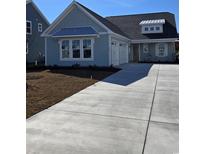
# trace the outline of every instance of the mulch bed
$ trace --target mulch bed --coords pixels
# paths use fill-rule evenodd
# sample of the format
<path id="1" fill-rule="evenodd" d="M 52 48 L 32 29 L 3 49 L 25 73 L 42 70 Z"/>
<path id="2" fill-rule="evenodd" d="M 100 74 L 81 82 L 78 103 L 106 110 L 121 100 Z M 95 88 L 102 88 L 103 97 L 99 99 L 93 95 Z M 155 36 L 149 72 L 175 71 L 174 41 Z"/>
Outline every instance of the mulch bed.
<path id="1" fill-rule="evenodd" d="M 26 95 L 26 113 L 26 118 L 28 118 L 37 113 L 53 105 L 70 96 L 91 85 L 118 71 L 117 69 L 106 69 L 98 70 L 87 68 L 72 69 L 68 69 L 64 68 L 65 69 L 47 69 L 43 70 L 43 69 L 38 70 L 38 69 L 31 70 L 27 70 L 26 89 L 27 90 Z"/>

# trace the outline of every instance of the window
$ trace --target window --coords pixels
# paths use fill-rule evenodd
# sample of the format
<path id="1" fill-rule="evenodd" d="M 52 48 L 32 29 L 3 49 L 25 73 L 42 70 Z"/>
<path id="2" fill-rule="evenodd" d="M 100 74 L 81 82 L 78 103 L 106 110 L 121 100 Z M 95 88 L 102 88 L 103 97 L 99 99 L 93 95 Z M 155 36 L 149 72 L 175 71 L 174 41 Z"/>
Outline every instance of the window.
<path id="1" fill-rule="evenodd" d="M 167 52 L 168 48 L 168 47 L 166 43 L 158 43 L 160 44 L 156 44 L 156 56 L 161 57 L 166 57 L 168 54 L 168 50 Z"/>
<path id="2" fill-rule="evenodd" d="M 161 29 L 159 28 L 161 27 L 157 26 L 155 27 L 156 31 L 159 31 Z"/>
<path id="3" fill-rule="evenodd" d="M 42 32 L 43 28 L 42 29 L 42 24 L 40 23 L 38 23 L 38 32 Z"/>
<path id="4" fill-rule="evenodd" d="M 70 53 L 69 48 L 69 40 L 65 40 L 63 41 L 62 42 L 61 48 L 62 54 L 61 52 L 62 56 L 61 54 L 62 59 L 70 58 L 69 57 Z"/>
<path id="5" fill-rule="evenodd" d="M 154 27 L 150 27 L 150 31 L 154 31 Z"/>
<path id="6" fill-rule="evenodd" d="M 157 24 L 156 25 L 152 24 L 153 25 L 144 25 L 141 27 L 142 33 L 143 34 L 148 34 L 159 33 L 163 33 L 163 25 Z"/>
<path id="7" fill-rule="evenodd" d="M 149 31 L 149 29 L 150 28 L 146 27 L 145 26 L 144 31 Z"/>
<path id="8" fill-rule="evenodd" d="M 30 21 L 26 21 L 26 33 L 28 34 L 32 34 L 32 22 Z"/>
<path id="9" fill-rule="evenodd" d="M 91 46 L 91 40 L 90 40 L 86 39 L 88 40 L 83 40 L 83 57 L 86 58 L 91 58 L 91 49 L 92 51 Z"/>
<path id="10" fill-rule="evenodd" d="M 148 53 L 149 51 L 149 49 L 148 44 L 143 44 L 143 51 L 144 53 Z"/>
<path id="11" fill-rule="evenodd" d="M 80 58 L 80 40 L 72 40 L 72 46 L 73 58 Z"/>
<path id="12" fill-rule="evenodd" d="M 70 39 L 64 39 L 66 40 L 61 40 L 59 41 L 60 47 L 60 59 L 63 60 L 93 60 L 93 39 L 74 39 L 76 40 Z"/>

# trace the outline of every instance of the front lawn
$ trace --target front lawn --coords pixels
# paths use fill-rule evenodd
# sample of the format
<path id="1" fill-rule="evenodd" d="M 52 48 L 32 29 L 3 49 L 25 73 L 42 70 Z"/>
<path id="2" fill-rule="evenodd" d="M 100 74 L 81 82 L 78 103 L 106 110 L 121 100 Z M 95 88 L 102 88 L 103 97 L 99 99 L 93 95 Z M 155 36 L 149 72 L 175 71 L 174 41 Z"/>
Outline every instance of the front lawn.
<path id="1" fill-rule="evenodd" d="M 64 68 L 62 69 L 57 69 L 29 70 L 27 71 L 26 88 L 27 86 L 26 101 L 26 117 L 28 118 L 37 113 L 57 103 L 66 98 L 93 84 L 118 71 L 117 69 L 100 69 L 100 70 L 88 68 L 68 69 Z"/>

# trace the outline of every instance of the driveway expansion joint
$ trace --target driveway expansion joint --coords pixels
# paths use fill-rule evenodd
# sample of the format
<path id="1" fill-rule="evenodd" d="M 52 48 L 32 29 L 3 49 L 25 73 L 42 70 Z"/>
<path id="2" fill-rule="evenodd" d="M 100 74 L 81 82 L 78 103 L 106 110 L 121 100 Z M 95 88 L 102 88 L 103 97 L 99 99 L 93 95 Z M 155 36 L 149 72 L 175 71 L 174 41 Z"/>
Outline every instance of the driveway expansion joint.
<path id="1" fill-rule="evenodd" d="M 158 67 L 157 75 L 156 79 L 155 84 L 153 95 L 151 106 L 150 111 L 148 122 L 146 131 L 145 136 L 144 144 L 143 145 L 142 154 L 144 154 L 146 144 L 149 127 L 149 123 L 150 125 L 152 111 L 155 97 L 157 85 L 160 68 L 160 64 Z"/>
<path id="2" fill-rule="evenodd" d="M 115 118 L 126 119 L 140 121 L 148 122 L 148 120 L 140 119 L 129 117 L 118 116 L 110 115 L 106 115 L 93 113 L 83 112 L 70 111 L 66 110 L 53 109 L 50 108 L 46 110 L 50 110 L 59 112 L 63 112 L 67 113 L 65 112 L 70 113 L 81 114 L 92 115 L 96 116 L 109 117 Z"/>

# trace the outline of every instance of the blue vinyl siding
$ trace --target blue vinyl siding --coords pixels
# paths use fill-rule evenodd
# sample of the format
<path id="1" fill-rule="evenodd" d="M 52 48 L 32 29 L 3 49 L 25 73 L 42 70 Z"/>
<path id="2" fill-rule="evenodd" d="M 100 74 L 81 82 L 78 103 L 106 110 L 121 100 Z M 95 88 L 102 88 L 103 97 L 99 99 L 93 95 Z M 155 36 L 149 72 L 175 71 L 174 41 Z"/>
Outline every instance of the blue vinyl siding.
<path id="1" fill-rule="evenodd" d="M 157 50 L 155 49 L 156 43 L 149 43 L 148 45 L 149 51 L 148 53 L 144 53 L 143 50 L 143 44 L 140 44 L 140 61 L 143 62 L 174 62 L 175 60 L 175 43 L 171 42 L 166 43 L 168 44 L 168 56 L 164 57 L 160 57 L 156 56 L 155 51 Z"/>
<path id="2" fill-rule="evenodd" d="M 30 3 L 26 5 L 26 20 L 27 20 L 32 22 L 32 33 L 31 35 L 29 34 L 26 35 L 26 39 L 28 43 L 28 54 L 26 54 L 26 61 L 30 63 L 34 62 L 35 60 L 40 61 L 44 61 L 45 49 L 45 43 L 44 38 L 40 36 L 42 32 L 38 32 L 38 23 L 41 23 L 42 25 L 42 31 L 43 31 L 49 26 L 47 23 L 40 15 L 35 9 L 32 4 L 33 3 Z"/>
<path id="3" fill-rule="evenodd" d="M 94 48 L 93 53 L 94 57 L 93 61 L 91 60 L 77 60 L 61 61 L 60 58 L 60 50 L 59 39 L 57 38 L 48 37 L 47 40 L 47 65 L 69 66 L 71 66 L 75 64 L 79 64 L 82 66 L 96 65 L 99 66 L 109 66 L 109 43 L 108 34 L 102 34 L 104 35 L 99 35 L 99 37 L 94 37 Z M 102 27 L 97 24 L 91 19 L 83 12 L 77 8 L 74 8 L 57 26 L 50 34 L 51 34 L 58 31 L 63 28 L 76 27 L 86 27 L 91 26 L 97 33 L 102 32 L 107 32 Z"/>
<path id="4" fill-rule="evenodd" d="M 108 66 L 109 64 L 109 57 L 108 53 L 109 49 L 108 40 L 108 35 L 100 35 L 100 37 L 94 39 L 94 59 L 92 60 L 87 61 L 81 60 L 77 60 L 61 61 L 60 58 L 60 47 L 57 39 L 52 38 L 48 38 L 47 43 L 47 65 L 50 66 L 56 65 L 61 66 L 71 66 L 75 64 L 80 64 L 80 66 L 87 66 L 91 65 L 102 66 Z"/>
<path id="5" fill-rule="evenodd" d="M 58 31 L 63 28 L 76 27 L 86 27 L 90 26 L 90 27 L 94 28 L 95 31 L 100 32 L 106 32 L 106 30 L 100 26 L 86 15 L 84 12 L 79 9 L 80 8 L 75 7 L 54 29 L 49 33 L 52 34 Z"/>

